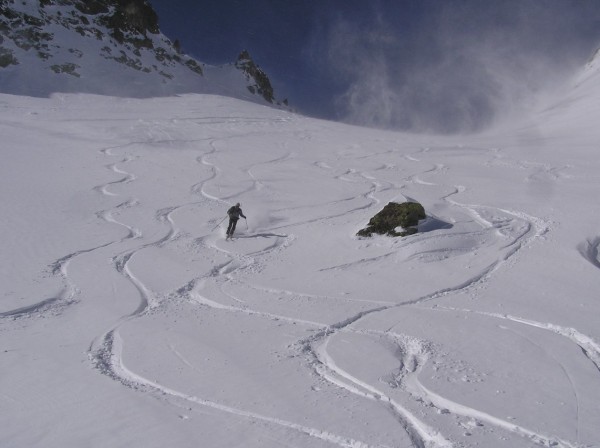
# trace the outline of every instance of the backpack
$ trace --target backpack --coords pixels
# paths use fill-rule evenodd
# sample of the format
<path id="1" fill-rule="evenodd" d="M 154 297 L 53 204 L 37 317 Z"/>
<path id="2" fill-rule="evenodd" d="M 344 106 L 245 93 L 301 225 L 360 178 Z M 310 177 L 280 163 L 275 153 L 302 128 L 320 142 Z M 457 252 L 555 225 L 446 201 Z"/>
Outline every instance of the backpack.
<path id="1" fill-rule="evenodd" d="M 228 216 L 233 219 L 239 219 L 240 215 L 240 209 L 235 206 L 232 206 L 227 212 Z"/>

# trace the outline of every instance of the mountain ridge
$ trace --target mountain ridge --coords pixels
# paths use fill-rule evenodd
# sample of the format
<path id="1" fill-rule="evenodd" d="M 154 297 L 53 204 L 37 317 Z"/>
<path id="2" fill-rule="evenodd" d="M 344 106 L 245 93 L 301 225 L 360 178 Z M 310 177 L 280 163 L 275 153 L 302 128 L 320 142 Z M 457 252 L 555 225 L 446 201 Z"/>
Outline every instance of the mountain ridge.
<path id="1" fill-rule="evenodd" d="M 182 52 L 178 41 L 173 42 L 160 31 L 158 15 L 147 0 L 130 0 L 126 2 L 115 0 L 48 0 L 17 2 L 13 0 L 1 0 L 0 5 L 0 92 L 36 96 L 47 96 L 56 92 L 101 94 L 136 97 L 159 96 L 186 93 L 213 93 L 264 103 L 277 104 L 269 79 L 263 71 L 248 70 L 248 64 L 241 66 L 238 62 L 221 66 L 209 66 Z M 251 66 L 256 67 L 249 54 L 245 52 Z"/>

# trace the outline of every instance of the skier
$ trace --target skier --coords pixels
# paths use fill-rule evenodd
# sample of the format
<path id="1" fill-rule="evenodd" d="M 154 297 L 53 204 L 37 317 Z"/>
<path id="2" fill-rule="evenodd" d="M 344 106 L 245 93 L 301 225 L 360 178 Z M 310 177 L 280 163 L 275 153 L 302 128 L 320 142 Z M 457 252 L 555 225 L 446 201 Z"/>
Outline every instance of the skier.
<path id="1" fill-rule="evenodd" d="M 231 207 L 227 212 L 229 219 L 229 223 L 227 231 L 227 238 L 232 238 L 236 227 L 237 222 L 240 217 L 246 218 L 242 211 L 240 207 L 240 203 L 236 203 L 236 205 Z"/>

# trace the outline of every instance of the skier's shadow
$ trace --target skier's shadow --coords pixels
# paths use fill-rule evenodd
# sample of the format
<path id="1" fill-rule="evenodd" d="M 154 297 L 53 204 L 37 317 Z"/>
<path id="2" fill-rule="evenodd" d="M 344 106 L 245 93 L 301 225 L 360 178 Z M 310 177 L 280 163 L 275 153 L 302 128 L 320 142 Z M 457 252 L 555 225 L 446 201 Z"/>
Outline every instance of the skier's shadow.
<path id="1" fill-rule="evenodd" d="M 287 235 L 283 235 L 272 233 L 259 233 L 255 234 L 251 234 L 247 235 L 241 234 L 235 237 L 238 238 L 267 238 L 278 237 L 283 238 L 287 237 Z"/>

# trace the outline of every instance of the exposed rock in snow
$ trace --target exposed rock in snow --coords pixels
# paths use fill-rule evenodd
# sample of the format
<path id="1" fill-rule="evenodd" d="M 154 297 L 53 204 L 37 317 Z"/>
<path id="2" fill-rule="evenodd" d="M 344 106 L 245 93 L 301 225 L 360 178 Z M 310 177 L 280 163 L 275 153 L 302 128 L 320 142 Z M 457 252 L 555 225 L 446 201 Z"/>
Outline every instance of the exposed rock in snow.
<path id="1" fill-rule="evenodd" d="M 373 233 L 382 234 L 386 234 L 392 236 L 405 236 L 417 233 L 417 226 L 420 220 L 426 218 L 424 209 L 421 204 L 413 202 L 397 203 L 393 202 L 389 202 L 383 209 L 370 219 L 368 226 L 357 233 L 358 236 L 370 237 Z M 396 230 L 399 226 L 403 230 L 399 232 Z"/>

